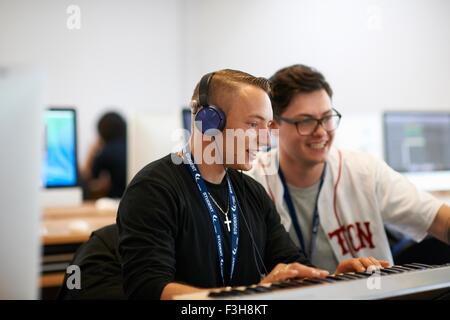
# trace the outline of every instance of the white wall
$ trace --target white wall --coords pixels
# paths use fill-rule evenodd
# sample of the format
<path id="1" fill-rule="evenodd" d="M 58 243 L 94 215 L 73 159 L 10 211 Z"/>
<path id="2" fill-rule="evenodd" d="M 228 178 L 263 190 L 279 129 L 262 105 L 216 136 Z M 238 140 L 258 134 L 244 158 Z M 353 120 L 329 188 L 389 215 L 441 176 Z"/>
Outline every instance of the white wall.
<path id="1" fill-rule="evenodd" d="M 47 72 L 48 84 L 47 93 L 49 105 L 75 105 L 79 112 L 79 159 L 84 159 L 88 146 L 95 138 L 95 126 L 97 118 L 106 107 L 115 106 L 125 114 L 131 114 L 134 110 L 172 112 L 184 101 L 179 94 L 182 81 L 181 68 L 181 31 L 179 5 L 177 0 L 152 1 L 148 0 L 135 1 L 81 0 L 48 0 L 32 1 L 0 0 L 0 63 L 12 64 L 23 63 L 37 65 Z M 70 4 L 77 4 L 81 10 L 81 30 L 70 30 L 65 26 L 69 15 L 65 11 Z"/>
<path id="2" fill-rule="evenodd" d="M 258 75 L 269 76 L 279 68 L 294 63 L 305 63 L 316 67 L 322 71 L 330 81 L 335 91 L 335 104 L 344 111 L 362 111 L 395 108 L 405 109 L 416 108 L 450 109 L 450 2 L 445 0 L 398 0 L 394 1 L 354 0 L 283 0 L 251 0 L 247 1 L 193 0 L 187 8 L 187 41 L 190 45 L 184 63 L 190 62 L 187 69 L 187 92 L 201 74 L 209 70 L 226 67 L 242 68 Z"/>
<path id="3" fill-rule="evenodd" d="M 302 63 L 314 66 L 324 73 L 334 89 L 334 104 L 344 115 L 337 142 L 342 146 L 357 147 L 379 155 L 381 151 L 381 114 L 383 110 L 431 109 L 450 110 L 450 0 L 387 0 L 383 1 L 369 0 L 282 0 L 254 0 L 246 1 L 194 0 L 187 8 L 187 41 L 190 45 L 185 60 L 187 67 L 186 96 L 200 75 L 210 70 L 228 67 L 246 70 L 257 75 L 269 76 L 282 67 L 296 63 Z M 370 121 L 366 124 L 358 119 Z"/>
<path id="4" fill-rule="evenodd" d="M 320 69 L 329 80 L 335 92 L 334 104 L 345 115 L 378 113 L 385 109 L 450 109 L 450 0 L 339 0 L 182 0 L 124 1 L 52 0 L 28 1 L 0 0 L 0 62 L 26 62 L 43 66 L 48 72 L 49 85 L 48 94 L 50 104 L 71 104 L 77 106 L 80 114 L 80 158 L 84 158 L 87 146 L 94 136 L 94 127 L 97 116 L 108 105 L 120 106 L 128 115 L 132 109 L 152 112 L 166 110 L 178 117 L 177 109 L 188 101 L 195 84 L 203 73 L 225 67 L 241 69 L 257 75 L 269 76 L 279 68 L 294 63 L 305 63 Z M 77 4 L 82 9 L 82 30 L 69 31 L 66 26 L 68 4 Z"/>

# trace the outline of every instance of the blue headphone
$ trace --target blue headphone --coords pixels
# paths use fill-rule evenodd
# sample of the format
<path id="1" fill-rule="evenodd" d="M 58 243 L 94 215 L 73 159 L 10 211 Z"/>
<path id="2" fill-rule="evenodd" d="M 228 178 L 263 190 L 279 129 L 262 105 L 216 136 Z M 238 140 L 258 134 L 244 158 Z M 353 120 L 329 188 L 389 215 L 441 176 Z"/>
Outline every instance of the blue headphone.
<path id="1" fill-rule="evenodd" d="M 214 72 L 204 75 L 201 79 L 199 85 L 199 104 L 200 108 L 195 117 L 195 125 L 203 134 L 207 134 L 206 131 L 213 129 L 221 131 L 224 129 L 226 122 L 226 117 L 223 111 L 218 108 L 218 107 L 208 104 L 208 95 L 209 85 L 211 80 L 214 75 Z M 201 123 L 201 129 L 199 126 Z"/>

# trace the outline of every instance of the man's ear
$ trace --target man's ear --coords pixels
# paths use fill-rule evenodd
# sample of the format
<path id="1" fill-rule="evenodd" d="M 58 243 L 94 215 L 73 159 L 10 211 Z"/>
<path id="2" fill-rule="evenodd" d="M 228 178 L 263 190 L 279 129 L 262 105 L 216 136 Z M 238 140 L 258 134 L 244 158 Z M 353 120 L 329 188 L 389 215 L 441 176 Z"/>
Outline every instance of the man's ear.
<path id="1" fill-rule="evenodd" d="M 270 126 L 269 124 L 270 129 L 279 129 L 279 122 L 278 124 L 277 120 L 273 119 L 273 121 L 271 121 Z"/>
<path id="2" fill-rule="evenodd" d="M 199 106 L 200 108 L 198 101 L 196 100 L 192 100 L 191 103 L 191 109 L 193 115 L 194 113 L 194 115 L 198 112 Z"/>

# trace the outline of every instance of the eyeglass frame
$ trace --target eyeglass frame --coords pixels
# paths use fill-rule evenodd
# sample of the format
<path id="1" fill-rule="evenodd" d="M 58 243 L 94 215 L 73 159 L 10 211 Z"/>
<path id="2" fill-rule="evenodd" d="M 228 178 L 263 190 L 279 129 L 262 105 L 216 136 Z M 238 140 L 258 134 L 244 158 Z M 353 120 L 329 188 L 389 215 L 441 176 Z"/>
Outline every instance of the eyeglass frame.
<path id="1" fill-rule="evenodd" d="M 319 119 L 309 116 L 307 117 L 309 118 L 316 121 L 316 124 L 313 130 L 308 134 L 301 134 L 298 128 L 298 123 L 304 121 L 304 119 L 302 120 L 296 120 L 287 118 L 280 116 L 275 116 L 275 120 L 279 120 L 295 125 L 297 132 L 300 136 L 309 136 L 313 134 L 317 131 L 319 125 L 327 132 L 332 132 L 336 130 L 339 126 L 342 116 L 342 114 L 334 108 L 333 107 L 330 111 L 335 112 L 330 115 L 325 116 Z M 337 116 L 338 118 L 337 127 L 331 130 L 326 130 L 323 124 L 323 121 L 328 117 L 332 117 Z"/>

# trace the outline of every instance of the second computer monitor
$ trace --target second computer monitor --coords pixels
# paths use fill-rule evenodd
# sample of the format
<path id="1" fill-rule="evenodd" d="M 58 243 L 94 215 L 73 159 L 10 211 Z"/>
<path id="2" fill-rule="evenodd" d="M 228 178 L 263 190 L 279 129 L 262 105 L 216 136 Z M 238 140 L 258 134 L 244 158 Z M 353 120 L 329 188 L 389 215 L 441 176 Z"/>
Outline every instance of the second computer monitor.
<path id="1" fill-rule="evenodd" d="M 385 161 L 395 170 L 403 173 L 422 189 L 431 190 L 450 189 L 450 112 L 411 112 L 384 112 L 384 141 Z"/>
<path id="2" fill-rule="evenodd" d="M 191 109 L 187 108 L 183 108 L 182 111 L 182 118 L 183 128 L 188 131 L 191 132 L 192 114 Z"/>

